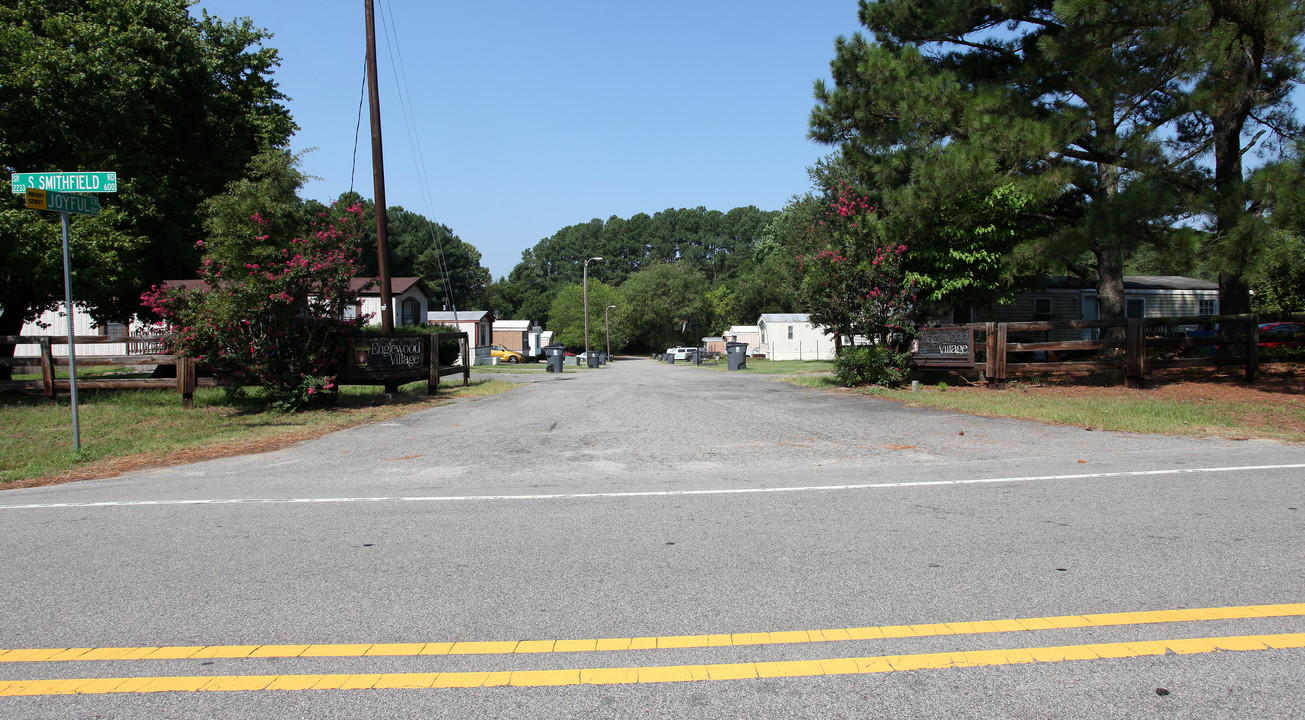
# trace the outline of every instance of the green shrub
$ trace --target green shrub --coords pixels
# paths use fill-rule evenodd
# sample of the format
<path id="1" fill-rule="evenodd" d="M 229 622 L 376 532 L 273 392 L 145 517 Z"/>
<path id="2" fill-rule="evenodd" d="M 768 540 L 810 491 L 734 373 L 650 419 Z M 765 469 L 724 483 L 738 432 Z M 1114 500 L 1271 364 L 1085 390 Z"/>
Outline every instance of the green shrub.
<path id="1" fill-rule="evenodd" d="M 907 364 L 909 360 L 909 353 L 898 353 L 885 346 L 879 345 L 845 347 L 834 360 L 835 380 L 841 385 L 847 387 L 859 385 L 879 385 L 887 387 L 899 387 L 907 378 Z"/>

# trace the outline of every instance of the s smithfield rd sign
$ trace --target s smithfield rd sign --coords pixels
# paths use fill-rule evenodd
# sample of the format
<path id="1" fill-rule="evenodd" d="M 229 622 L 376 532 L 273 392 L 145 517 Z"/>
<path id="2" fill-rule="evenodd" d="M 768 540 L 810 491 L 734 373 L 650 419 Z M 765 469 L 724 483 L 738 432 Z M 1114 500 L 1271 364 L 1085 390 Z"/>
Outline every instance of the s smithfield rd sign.
<path id="1" fill-rule="evenodd" d="M 76 192 L 86 193 L 117 192 L 117 172 L 40 172 L 40 173 L 11 173 L 11 191 L 15 194 L 24 194 L 27 208 L 61 212 L 65 296 L 65 308 L 74 308 L 71 287 L 71 258 L 69 244 L 70 213 L 98 215 L 100 207 L 97 198 L 71 193 Z M 77 375 L 73 313 L 67 311 L 67 330 L 70 403 L 72 411 L 74 451 L 80 451 Z"/>
<path id="2" fill-rule="evenodd" d="M 90 215 L 98 215 L 100 211 L 99 199 L 91 196 L 27 188 L 26 193 L 26 206 L 30 209 L 34 209 Z"/>
<path id="3" fill-rule="evenodd" d="M 11 194 L 23 194 L 28 188 L 61 192 L 117 192 L 117 181 L 116 172 L 41 172 L 37 173 L 11 173 Z"/>

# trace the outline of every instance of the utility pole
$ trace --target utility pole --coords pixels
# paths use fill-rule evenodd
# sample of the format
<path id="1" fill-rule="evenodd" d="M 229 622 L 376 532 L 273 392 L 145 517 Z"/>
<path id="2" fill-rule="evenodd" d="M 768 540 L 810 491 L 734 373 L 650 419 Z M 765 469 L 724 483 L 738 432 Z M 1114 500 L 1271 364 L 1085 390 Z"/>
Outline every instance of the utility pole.
<path id="1" fill-rule="evenodd" d="M 374 199 L 376 219 L 377 245 L 381 306 L 382 334 L 386 336 L 392 335 L 394 326 L 393 319 L 392 294 L 389 267 L 388 230 L 385 191 L 381 125 L 376 57 L 373 0 L 364 0 L 366 20 L 366 65 L 369 96 L 374 184 Z"/>

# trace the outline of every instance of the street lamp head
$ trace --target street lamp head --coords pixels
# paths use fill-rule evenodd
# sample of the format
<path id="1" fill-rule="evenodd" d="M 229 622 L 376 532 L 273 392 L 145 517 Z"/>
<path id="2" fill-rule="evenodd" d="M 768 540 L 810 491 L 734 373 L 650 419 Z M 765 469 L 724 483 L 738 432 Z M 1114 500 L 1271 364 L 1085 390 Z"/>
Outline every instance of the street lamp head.
<path id="1" fill-rule="evenodd" d="M 588 260 L 592 261 L 601 261 L 605 260 L 601 257 L 593 257 Z"/>
<path id="2" fill-rule="evenodd" d="M 613 305 L 609 305 L 608 307 L 607 305 L 607 309 L 613 309 L 617 307 L 618 306 Z"/>

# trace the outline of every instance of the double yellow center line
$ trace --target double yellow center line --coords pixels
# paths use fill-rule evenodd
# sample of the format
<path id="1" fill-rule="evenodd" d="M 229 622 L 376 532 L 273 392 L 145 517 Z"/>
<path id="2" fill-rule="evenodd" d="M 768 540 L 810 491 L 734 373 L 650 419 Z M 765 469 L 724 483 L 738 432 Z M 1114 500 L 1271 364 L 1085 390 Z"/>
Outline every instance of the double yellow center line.
<path id="1" fill-rule="evenodd" d="M 647 667 L 481 672 L 101 678 L 0 681 L 0 696 L 195 691 L 477 687 L 502 685 L 541 686 L 795 677 L 855 674 L 1158 655 L 1305 648 L 1305 633 L 1201 638 L 815 660 Z M 59 663 L 72 661 L 433 656 L 558 653 L 770 645 L 941 636 L 1208 621 L 1305 616 L 1305 603 L 1028 618 L 1003 620 L 783 632 L 570 640 L 357 644 L 14 649 L 0 650 L 0 663 Z"/>

